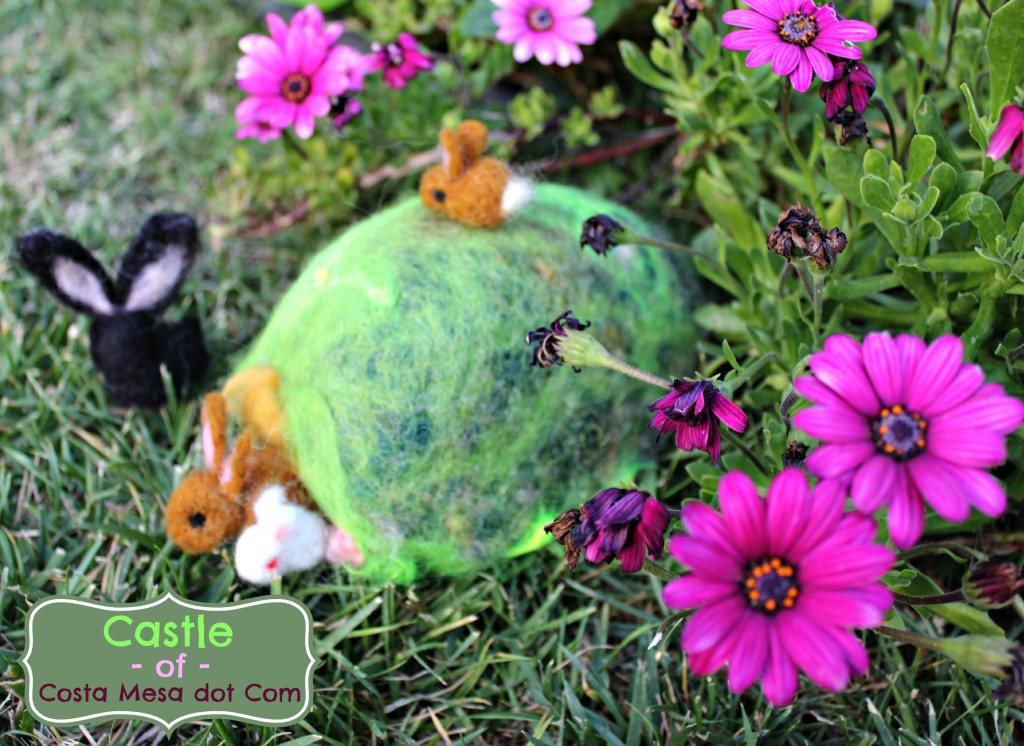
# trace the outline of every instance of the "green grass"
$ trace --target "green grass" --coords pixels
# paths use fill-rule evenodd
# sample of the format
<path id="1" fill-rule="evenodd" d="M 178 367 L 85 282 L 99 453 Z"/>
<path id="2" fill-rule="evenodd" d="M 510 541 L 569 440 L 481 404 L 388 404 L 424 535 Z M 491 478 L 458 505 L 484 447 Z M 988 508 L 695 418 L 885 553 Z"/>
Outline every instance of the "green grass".
<path id="1" fill-rule="evenodd" d="M 60 308 L 11 259 L 13 236 L 40 224 L 74 235 L 113 265 L 146 214 L 157 209 L 187 210 L 202 216 L 207 248 L 173 313 L 199 310 L 216 360 L 209 385 L 221 380 L 232 356 L 245 347 L 305 258 L 328 234 L 301 222 L 271 239 L 244 239 L 223 195 L 245 192 L 231 177 L 234 41 L 258 28 L 261 13 L 253 6 L 197 0 L 121 2 L 6 0 L 0 7 L 0 118 L 0 367 L 0 743 L 159 743 L 163 732 L 147 722 L 115 721 L 74 729 L 51 728 L 35 723 L 23 705 L 24 680 L 14 661 L 23 650 L 25 615 L 32 604 L 56 593 L 116 602 L 144 600 L 171 589 L 200 602 L 234 601 L 263 593 L 235 579 L 226 554 L 184 558 L 162 535 L 163 502 L 184 472 L 197 462 L 195 402 L 174 403 L 158 413 L 115 412 L 107 406 L 87 350 L 87 322 Z M 283 589 L 311 608 L 322 666 L 315 673 L 315 706 L 304 722 L 279 730 L 218 721 L 182 726 L 166 739 L 169 743 L 297 743 L 376 744 L 517 743 L 542 744 L 1007 744 L 1021 741 L 1024 712 L 991 703 L 990 685 L 937 658 L 872 640 L 873 672 L 843 694 L 827 694 L 805 683 L 794 707 L 771 709 L 757 693 L 729 695 L 723 677 L 688 677 L 674 630 L 654 651 L 647 648 L 667 611 L 660 602 L 659 581 L 586 566 L 571 576 L 555 552 L 540 552 L 463 579 L 426 579 L 407 588 L 365 586 L 330 568 L 286 578 Z"/>

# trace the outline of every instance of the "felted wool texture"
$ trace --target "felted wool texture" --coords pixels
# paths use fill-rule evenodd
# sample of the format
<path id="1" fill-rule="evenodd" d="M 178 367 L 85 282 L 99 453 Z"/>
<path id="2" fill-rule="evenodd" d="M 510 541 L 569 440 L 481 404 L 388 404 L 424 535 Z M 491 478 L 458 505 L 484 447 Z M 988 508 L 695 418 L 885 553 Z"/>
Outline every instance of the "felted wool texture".
<path id="1" fill-rule="evenodd" d="M 621 207 L 571 188 L 541 184 L 528 207 L 497 229 L 470 228 L 430 211 L 413 198 L 356 225 L 315 256 L 278 305 L 256 343 L 235 371 L 268 365 L 279 374 L 286 442 L 302 479 L 326 517 L 352 536 L 368 561 L 356 571 L 371 578 L 410 582 L 423 570 L 444 574 L 467 572 L 517 549 L 534 548 L 540 527 L 564 509 L 578 505 L 615 477 L 617 466 L 634 459 L 638 444 L 651 441 L 646 406 L 662 392 L 605 369 L 589 368 L 576 375 L 567 365 L 544 370 L 531 366 L 525 334 L 570 308 L 614 354 L 667 377 L 682 374 L 696 335 L 689 315 L 693 292 L 684 291 L 676 266 L 654 249 L 620 245 L 605 258 L 579 249 L 581 223 L 601 211 L 642 230 L 645 223 Z"/>

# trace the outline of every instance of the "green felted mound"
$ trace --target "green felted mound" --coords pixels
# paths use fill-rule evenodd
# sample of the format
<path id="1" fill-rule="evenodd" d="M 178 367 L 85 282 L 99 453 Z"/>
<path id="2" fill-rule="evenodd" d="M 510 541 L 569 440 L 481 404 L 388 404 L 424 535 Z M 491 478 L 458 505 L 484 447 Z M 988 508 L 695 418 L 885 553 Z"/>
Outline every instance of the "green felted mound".
<path id="1" fill-rule="evenodd" d="M 495 558 L 536 547 L 541 526 L 565 508 L 577 505 L 616 478 L 616 464 L 630 460 L 638 444 L 651 439 L 645 406 L 660 392 L 605 369 L 534 368 L 523 336 L 570 308 L 611 351 L 664 376 L 681 375 L 695 335 L 678 269 L 653 249 L 621 245 L 604 258 L 578 248 L 581 223 L 601 211 L 643 229 L 643 222 L 620 207 L 567 187 L 540 185 L 530 205 L 496 230 L 469 228 L 426 210 L 417 199 L 403 202 L 355 226 L 318 254 L 281 300 L 258 341 L 236 370 L 267 364 L 279 373 L 288 442 L 301 477 L 328 518 L 353 536 L 368 560 L 359 574 L 409 583 L 422 570 L 445 574 L 463 573 Z"/>

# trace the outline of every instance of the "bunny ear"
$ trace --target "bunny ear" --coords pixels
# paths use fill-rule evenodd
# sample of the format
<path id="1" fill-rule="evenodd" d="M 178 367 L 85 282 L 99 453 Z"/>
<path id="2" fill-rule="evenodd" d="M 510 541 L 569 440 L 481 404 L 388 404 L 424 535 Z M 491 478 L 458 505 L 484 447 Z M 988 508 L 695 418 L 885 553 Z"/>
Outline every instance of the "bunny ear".
<path id="1" fill-rule="evenodd" d="M 457 132 L 457 137 L 466 168 L 471 167 L 474 162 L 478 160 L 485 150 L 488 137 L 488 131 L 485 125 L 476 120 L 467 120 L 459 125 Z"/>
<path id="2" fill-rule="evenodd" d="M 192 264 L 199 245 L 197 225 L 191 217 L 183 214 L 161 213 L 149 218 L 131 245 L 120 266 L 115 288 L 115 296 L 126 311 L 146 311 L 156 313 L 168 306 Z"/>
<path id="3" fill-rule="evenodd" d="M 109 315 L 115 312 L 113 283 L 97 260 L 77 242 L 65 236 L 44 230 L 36 230 L 22 235 L 17 241 L 17 251 L 24 267 L 39 278 L 43 285 L 66 304 L 76 310 L 91 314 Z"/>
<path id="4" fill-rule="evenodd" d="M 202 442 L 204 465 L 207 470 L 216 473 L 223 462 L 226 450 L 227 436 L 227 411 L 225 399 L 220 393 L 212 392 L 205 397 L 202 404 L 201 417 Z"/>
<path id="5" fill-rule="evenodd" d="M 464 172 L 466 167 L 461 148 L 456 134 L 447 128 L 443 128 L 440 135 L 440 139 L 442 147 L 443 166 L 448 175 L 449 179 L 458 179 Z"/>

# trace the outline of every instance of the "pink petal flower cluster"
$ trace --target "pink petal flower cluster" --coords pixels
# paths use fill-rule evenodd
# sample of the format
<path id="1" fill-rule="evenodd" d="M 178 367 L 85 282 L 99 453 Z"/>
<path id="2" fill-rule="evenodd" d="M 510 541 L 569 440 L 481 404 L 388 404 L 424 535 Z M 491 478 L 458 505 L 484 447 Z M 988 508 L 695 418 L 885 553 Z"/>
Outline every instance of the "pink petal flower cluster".
<path id="1" fill-rule="evenodd" d="M 863 675 L 869 667 L 868 653 L 850 629 L 879 626 L 894 600 L 880 578 L 895 562 L 892 551 L 874 542 L 876 527 L 870 518 L 853 512 L 846 515 L 834 489 L 819 484 L 812 492 L 802 471 L 788 467 L 773 480 L 763 501 L 750 478 L 739 472 L 726 474 L 719 484 L 720 513 L 700 502 L 685 502 L 681 517 L 686 533 L 670 538 L 669 552 L 692 572 L 666 585 L 662 594 L 667 607 L 698 610 L 686 621 L 681 641 L 694 674 L 709 675 L 728 663 L 728 685 L 733 692 L 743 692 L 760 679 L 765 698 L 777 707 L 790 703 L 796 694 L 799 670 L 818 685 L 835 692 L 844 688 L 852 675 Z"/>
<path id="2" fill-rule="evenodd" d="M 498 28 L 496 36 L 500 42 L 514 45 L 513 56 L 516 61 L 522 63 L 534 57 L 543 65 L 556 64 L 563 67 L 583 61 L 583 54 L 579 46 L 593 44 L 596 40 L 596 29 L 593 21 L 584 15 L 591 8 L 592 0 L 491 0 L 499 9 L 491 15 Z"/>
<path id="3" fill-rule="evenodd" d="M 291 126 L 300 138 L 307 139 L 312 135 L 316 118 L 327 115 L 331 109 L 331 98 L 349 92 L 362 90 L 364 67 L 363 55 L 351 47 L 334 44 L 344 31 L 341 23 L 325 24 L 323 14 L 317 6 L 310 5 L 295 14 L 288 25 L 274 12 L 266 16 L 270 36 L 246 35 L 238 44 L 244 55 L 238 63 L 236 77 L 241 88 L 251 95 L 239 104 L 235 112 L 236 119 L 242 126 L 235 135 L 239 138 L 258 137 L 262 142 L 279 137 L 282 130 Z"/>
<path id="4" fill-rule="evenodd" d="M 859 61 L 851 61 L 840 59 L 832 59 L 834 67 L 832 80 L 822 84 L 819 93 L 822 100 L 826 102 L 826 118 L 833 121 L 841 110 L 848 106 L 858 114 L 864 114 L 870 98 L 875 90 L 875 82 L 866 65 Z"/>
<path id="5" fill-rule="evenodd" d="M 999 160 L 1012 150 L 1010 161 L 1010 168 L 1018 174 L 1024 174 L 1024 109 L 1013 105 L 1006 105 L 1001 112 L 999 120 L 990 140 L 986 155 L 994 160 Z"/>
<path id="6" fill-rule="evenodd" d="M 404 89 L 411 80 L 417 76 L 420 70 L 432 70 L 435 64 L 433 59 L 420 51 L 418 43 L 414 36 L 408 33 L 401 33 L 397 43 L 383 45 L 374 43 L 372 53 L 367 57 L 366 72 L 371 73 L 382 69 L 385 84 L 394 89 Z"/>
<path id="7" fill-rule="evenodd" d="M 744 27 L 723 37 L 722 45 L 725 49 L 750 51 L 745 61 L 748 67 L 757 67 L 770 61 L 774 74 L 789 76 L 795 89 L 802 92 L 807 91 L 815 74 L 824 82 L 832 81 L 836 70 L 828 56 L 857 60 L 861 58 L 861 51 L 847 43 L 866 41 L 876 38 L 877 30 L 866 22 L 840 19 L 831 3 L 819 7 L 811 0 L 743 0 L 751 9 L 729 10 L 722 16 L 726 24 Z"/>
<path id="8" fill-rule="evenodd" d="M 821 479 L 818 487 L 844 498 L 849 494 L 856 509 L 867 515 L 888 504 L 888 529 L 894 545 L 904 550 L 913 546 L 923 533 L 925 502 L 948 522 L 965 521 L 972 505 L 986 515 L 997 516 L 1005 512 L 1007 501 L 1002 485 L 985 470 L 1003 462 L 1007 456 L 1005 437 L 1024 423 L 1024 403 L 1007 395 L 1000 384 L 987 384 L 981 367 L 963 363 L 963 344 L 955 336 L 943 336 L 927 346 L 920 338 L 906 334 L 893 338 L 887 333 L 867 334 L 862 345 L 845 335 L 833 335 L 825 341 L 824 350 L 810 357 L 811 376 L 795 380 L 795 390 L 817 405 L 794 415 L 794 425 L 823 443 L 808 456 L 807 469 Z"/>

